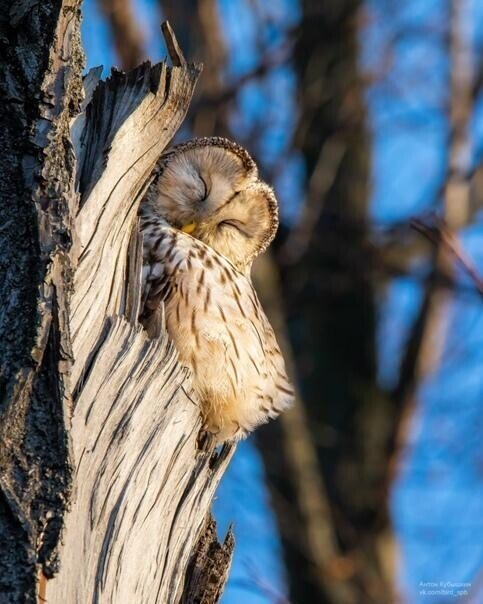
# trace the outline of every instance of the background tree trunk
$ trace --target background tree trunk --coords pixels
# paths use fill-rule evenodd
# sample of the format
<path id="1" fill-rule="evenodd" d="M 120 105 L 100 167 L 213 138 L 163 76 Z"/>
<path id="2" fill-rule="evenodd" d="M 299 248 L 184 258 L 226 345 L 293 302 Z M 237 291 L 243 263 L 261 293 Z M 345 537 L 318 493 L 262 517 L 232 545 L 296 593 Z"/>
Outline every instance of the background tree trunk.
<path id="1" fill-rule="evenodd" d="M 386 446 L 393 410 L 391 402 L 377 385 L 375 284 L 363 260 L 368 259 L 370 148 L 363 97 L 363 86 L 358 64 L 358 16 L 361 2 L 354 0 L 317 2 L 305 0 L 294 56 L 300 89 L 300 110 L 295 145 L 303 155 L 307 172 L 307 194 L 298 224 L 292 229 L 276 255 L 281 277 L 281 292 L 302 400 L 304 404 L 306 449 L 311 451 L 313 472 L 319 472 L 319 513 L 310 516 L 303 507 L 307 494 L 315 485 L 301 484 L 299 468 L 305 456 L 293 446 L 295 422 L 290 422 L 290 413 L 277 426 L 267 425 L 256 435 L 266 461 L 267 473 L 277 511 L 288 569 L 290 594 L 295 602 L 392 602 L 392 551 L 384 546 L 390 541 L 383 488 L 386 471 Z M 319 540 L 318 548 L 313 545 L 313 520 L 331 539 Z M 296 522 L 297 532 L 289 530 Z"/>
<path id="2" fill-rule="evenodd" d="M 408 428 L 417 406 L 418 389 L 427 377 L 438 368 L 444 348 L 450 321 L 449 317 L 453 296 L 450 288 L 441 286 L 441 276 L 451 283 L 454 279 L 454 259 L 445 237 L 440 237 L 431 253 L 431 268 L 420 309 L 412 327 L 401 364 L 399 380 L 393 392 L 396 414 L 388 450 L 391 458 L 388 474 L 388 481 L 397 475 L 402 455 L 406 448 Z M 448 153 L 446 169 L 441 188 L 441 216 L 449 232 L 456 233 L 471 222 L 471 159 L 470 122 L 478 92 L 472 66 L 471 52 L 465 39 L 464 18 L 467 2 L 454 0 L 447 5 L 447 35 L 448 57 L 450 68 L 448 85 L 449 93 L 446 108 L 449 127 L 447 145 Z"/>
<path id="3" fill-rule="evenodd" d="M 0 586 L 6 602 L 34 602 L 38 571 L 42 577 L 37 594 L 50 602 L 121 601 L 164 602 L 192 601 L 215 602 L 220 595 L 230 563 L 233 541 L 230 533 L 223 547 L 218 544 L 209 512 L 212 495 L 233 451 L 228 445 L 220 451 L 198 450 L 196 442 L 201 419 L 187 371 L 180 365 L 160 321 L 160 337 L 149 340 L 138 323 L 142 242 L 137 231 L 137 210 L 154 164 L 181 124 L 200 71 L 197 65 L 186 65 L 169 30 L 165 30 L 174 66 L 146 64 L 128 73 L 114 72 L 108 80 L 99 82 L 100 70 L 92 70 L 85 80 L 86 98 L 81 108 L 83 54 L 79 40 L 79 2 L 73 1 L 4 7 L 2 28 L 11 41 L 1 83 L 8 108 L 0 112 L 4 150 L 0 195 L 3 223 L 0 231 L 2 380 L 0 476 L 1 502 Z M 65 524 L 61 549 L 58 541 Z"/>

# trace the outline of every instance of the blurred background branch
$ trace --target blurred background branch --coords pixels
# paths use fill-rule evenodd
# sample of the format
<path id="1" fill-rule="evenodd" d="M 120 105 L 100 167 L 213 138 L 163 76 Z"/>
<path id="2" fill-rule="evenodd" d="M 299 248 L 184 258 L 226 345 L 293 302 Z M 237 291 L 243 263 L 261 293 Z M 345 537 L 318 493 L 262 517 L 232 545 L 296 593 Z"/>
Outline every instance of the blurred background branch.
<path id="1" fill-rule="evenodd" d="M 145 60 L 144 39 L 143 33 L 137 22 L 133 9 L 132 0 L 97 0 L 101 10 L 107 19 L 111 29 L 114 46 L 119 58 L 121 67 L 126 70 L 131 69 L 135 67 Z"/>
<path id="2" fill-rule="evenodd" d="M 439 236 L 431 253 L 431 266 L 420 311 L 413 324 L 401 363 L 398 382 L 393 393 L 397 416 L 389 450 L 392 460 L 389 470 L 389 483 L 394 479 L 400 453 L 405 450 L 408 429 L 416 404 L 416 391 L 428 375 L 435 371 L 440 362 L 440 358 L 445 347 L 451 292 L 440 286 L 437 276 L 442 274 L 450 278 L 453 273 L 454 255 L 449 252 L 447 239 Z M 447 165 L 443 177 L 441 189 L 442 217 L 450 231 L 457 231 L 467 225 L 470 215 L 470 189 L 471 153 L 469 130 L 475 93 L 469 45 L 465 37 L 463 16 L 467 2 L 463 0 L 453 0 L 449 3 L 446 35 L 449 59 L 449 80 L 447 105 L 448 135 L 447 146 L 448 150 Z"/>

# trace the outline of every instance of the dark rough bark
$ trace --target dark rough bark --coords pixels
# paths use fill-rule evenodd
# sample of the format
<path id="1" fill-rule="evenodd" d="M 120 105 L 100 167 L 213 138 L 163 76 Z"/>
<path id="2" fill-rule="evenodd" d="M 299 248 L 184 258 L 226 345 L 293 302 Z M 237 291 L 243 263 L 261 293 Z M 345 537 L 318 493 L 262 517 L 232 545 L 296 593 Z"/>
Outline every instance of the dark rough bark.
<path id="1" fill-rule="evenodd" d="M 207 520 L 190 563 L 187 574 L 189 578 L 185 585 L 181 604 L 211 604 L 218 601 L 223 591 L 227 578 L 227 572 L 231 565 L 235 543 L 233 532 L 230 526 L 223 544 L 218 543 L 216 531 L 216 523 L 210 514 Z"/>
<path id="2" fill-rule="evenodd" d="M 0 369 L 1 373 L 0 444 L 0 487 L 2 503 L 0 522 L 2 545 L 0 549 L 0 589 L 5 601 L 35 601 L 36 564 L 49 576 L 56 570 L 56 547 L 71 487 L 68 431 L 70 396 L 66 373 L 70 360 L 70 340 L 66 319 L 71 274 L 70 247 L 70 217 L 75 205 L 73 189 L 73 155 L 69 139 L 69 120 L 78 109 L 82 93 L 80 76 L 83 60 L 79 37 L 79 1 L 61 2 L 48 0 L 42 3 L 22 2 L 0 4 L 0 43 L 3 53 L 0 81 L 2 104 L 0 111 L 0 217 Z"/>

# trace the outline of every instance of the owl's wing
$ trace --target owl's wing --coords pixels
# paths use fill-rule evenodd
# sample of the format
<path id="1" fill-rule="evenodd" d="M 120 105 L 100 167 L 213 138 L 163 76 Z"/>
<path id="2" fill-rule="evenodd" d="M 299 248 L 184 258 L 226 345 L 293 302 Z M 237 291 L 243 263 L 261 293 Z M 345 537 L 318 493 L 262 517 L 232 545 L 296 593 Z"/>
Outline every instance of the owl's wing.
<path id="1" fill-rule="evenodd" d="M 185 270 L 185 265 L 187 258 L 185 251 L 176 249 L 178 231 L 163 226 L 154 221 L 142 224 L 143 232 L 143 252 L 142 283 L 141 287 L 142 295 L 141 305 L 142 311 L 142 316 L 147 316 L 172 294 L 175 283 L 172 277 L 176 274 L 177 269 Z"/>
<path id="2" fill-rule="evenodd" d="M 283 360 L 273 331 L 264 313 L 250 280 L 236 269 L 228 260 L 207 245 L 184 233 L 169 228 L 157 229 L 157 236 L 151 242 L 143 271 L 145 282 L 145 313 L 153 312 L 163 299 L 166 303 L 168 321 L 177 328 L 172 330 L 176 345 L 182 357 L 189 358 L 191 348 L 196 348 L 204 364 L 224 362 L 224 367 L 216 367 L 217 372 L 224 370 L 232 382 L 233 388 L 245 390 L 248 397 L 258 399 L 260 408 L 258 424 L 268 416 L 273 417 L 291 404 L 293 399 L 293 390 L 287 377 Z M 220 359 L 219 350 L 226 350 L 225 359 Z M 216 354 L 212 351 L 217 343 Z"/>

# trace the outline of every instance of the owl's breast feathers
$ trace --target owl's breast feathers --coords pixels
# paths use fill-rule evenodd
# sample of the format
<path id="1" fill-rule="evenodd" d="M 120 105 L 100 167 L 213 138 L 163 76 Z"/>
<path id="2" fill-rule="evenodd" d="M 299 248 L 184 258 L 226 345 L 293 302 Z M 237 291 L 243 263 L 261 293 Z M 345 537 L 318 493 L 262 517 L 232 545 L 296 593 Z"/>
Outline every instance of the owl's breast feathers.
<path id="1" fill-rule="evenodd" d="M 186 234 L 164 225 L 152 216 L 142 221 L 144 240 L 143 279 L 143 322 L 147 323 L 149 316 L 164 301 L 167 329 L 178 351 L 181 361 L 191 368 L 193 376 L 193 386 L 200 399 L 206 428 L 217 434 L 219 441 L 242 437 L 258 425 L 277 415 L 293 403 L 294 393 L 286 375 L 284 362 L 271 327 L 263 311 L 250 280 L 236 269 L 227 259 L 203 243 Z"/>

